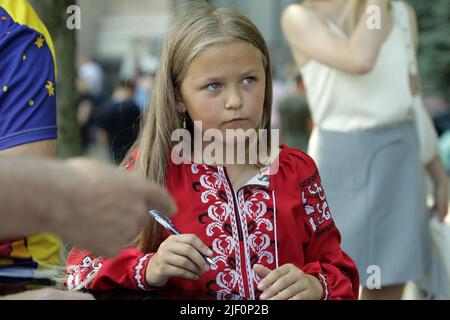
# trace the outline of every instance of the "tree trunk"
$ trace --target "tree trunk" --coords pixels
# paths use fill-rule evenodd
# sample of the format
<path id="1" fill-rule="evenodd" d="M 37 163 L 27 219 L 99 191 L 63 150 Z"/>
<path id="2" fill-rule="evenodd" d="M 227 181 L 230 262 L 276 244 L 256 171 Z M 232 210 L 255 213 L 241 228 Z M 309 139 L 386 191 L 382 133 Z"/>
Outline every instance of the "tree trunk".
<path id="1" fill-rule="evenodd" d="M 66 21 L 69 16 L 66 9 L 71 5 L 76 4 L 76 0 L 28 0 L 46 26 L 52 37 L 55 46 L 58 76 L 57 74 L 57 86 L 58 134 L 57 154 L 58 158 L 66 158 L 81 155 L 83 151 L 82 146 L 80 128 L 77 121 L 75 77 L 76 78 L 75 62 L 76 40 L 75 34 L 76 30 L 69 30 L 66 25 Z"/>

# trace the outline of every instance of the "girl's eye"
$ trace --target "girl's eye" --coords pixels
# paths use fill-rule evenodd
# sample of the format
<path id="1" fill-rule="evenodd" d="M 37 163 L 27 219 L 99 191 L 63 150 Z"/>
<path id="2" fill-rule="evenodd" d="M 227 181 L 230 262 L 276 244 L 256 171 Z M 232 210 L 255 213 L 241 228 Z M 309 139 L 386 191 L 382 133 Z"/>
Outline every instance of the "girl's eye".
<path id="1" fill-rule="evenodd" d="M 248 85 L 254 83 L 256 81 L 256 77 L 250 76 L 248 77 L 246 77 L 243 81 L 245 85 Z"/>
<path id="2" fill-rule="evenodd" d="M 207 85 L 206 88 L 208 90 L 216 90 L 220 89 L 221 84 L 220 86 L 220 84 L 216 82 L 217 83 L 212 83 Z"/>

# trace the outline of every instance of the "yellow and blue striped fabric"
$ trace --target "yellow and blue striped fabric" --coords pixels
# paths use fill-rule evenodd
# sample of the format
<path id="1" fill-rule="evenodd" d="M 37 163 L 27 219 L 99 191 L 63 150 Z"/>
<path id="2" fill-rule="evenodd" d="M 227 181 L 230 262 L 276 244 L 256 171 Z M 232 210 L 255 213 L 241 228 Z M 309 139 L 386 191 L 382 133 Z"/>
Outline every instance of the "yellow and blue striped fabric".
<path id="1" fill-rule="evenodd" d="M 23 144 L 50 139 L 56 139 L 57 135 L 56 114 L 56 90 L 55 86 L 56 70 L 54 47 L 50 35 L 42 22 L 26 0 L 0 0 L 0 150 L 6 149 Z"/>
<path id="2" fill-rule="evenodd" d="M 56 93 L 55 89 L 56 67 L 54 47 L 50 36 L 46 28 L 33 9 L 26 0 L 0 0 L 0 150 L 37 141 L 56 139 L 57 135 L 56 114 Z M 42 262 L 48 265 L 60 265 L 62 242 L 56 235 L 44 233 L 0 241 L 0 277 L 9 277 L 32 278 L 44 274 L 46 270 L 36 262 Z"/>

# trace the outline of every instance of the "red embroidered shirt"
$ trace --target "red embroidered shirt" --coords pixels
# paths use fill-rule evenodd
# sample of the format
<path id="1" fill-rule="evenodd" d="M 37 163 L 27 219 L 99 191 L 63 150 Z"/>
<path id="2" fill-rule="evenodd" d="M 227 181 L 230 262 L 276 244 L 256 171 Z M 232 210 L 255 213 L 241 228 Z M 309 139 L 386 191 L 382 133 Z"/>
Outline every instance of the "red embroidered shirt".
<path id="1" fill-rule="evenodd" d="M 251 179 L 240 190 L 234 190 L 223 166 L 209 166 L 197 164 L 169 164 L 166 186 L 178 204 L 179 211 L 172 220 L 175 226 L 183 233 L 195 233 L 214 253 L 213 259 L 217 267 L 204 274 L 196 281 L 179 278 L 171 278 L 167 285 L 173 288 L 206 291 L 221 299 L 233 294 L 248 298 L 258 298 L 260 293 L 256 287 L 259 280 L 251 268 L 256 262 L 272 269 L 290 262 L 306 273 L 316 276 L 323 285 L 323 299 L 357 299 L 359 286 L 358 272 L 353 261 L 340 247 L 340 234 L 332 219 L 315 163 L 309 156 L 298 150 L 281 146 L 278 173 L 271 175 L 261 172 Z M 69 255 L 68 264 L 77 266 L 70 274 L 67 285 L 70 290 L 94 274 L 95 279 L 88 284 L 87 288 L 93 290 L 110 289 L 120 287 L 135 289 L 151 290 L 145 282 L 146 267 L 153 254 L 141 252 L 137 249 L 125 249 L 116 258 L 107 259 L 101 258 L 93 264 L 95 257 L 88 252 L 76 249 Z M 132 170 L 135 164 L 132 158 L 125 169 Z"/>

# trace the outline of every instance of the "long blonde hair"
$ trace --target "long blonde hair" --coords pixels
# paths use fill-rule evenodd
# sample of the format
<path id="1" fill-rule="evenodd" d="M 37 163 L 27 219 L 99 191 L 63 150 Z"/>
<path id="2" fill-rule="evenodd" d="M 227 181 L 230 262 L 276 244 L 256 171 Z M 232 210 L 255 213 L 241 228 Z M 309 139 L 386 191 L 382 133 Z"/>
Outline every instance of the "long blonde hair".
<path id="1" fill-rule="evenodd" d="M 246 17 L 235 10 L 228 8 L 217 8 L 202 1 L 200 2 L 190 2 L 189 7 L 181 10 L 181 15 L 177 16 L 167 35 L 158 70 L 156 74 L 149 111 L 144 118 L 144 122 L 138 140 L 125 159 L 129 158 L 132 151 L 138 148 L 140 155 L 135 164 L 135 171 L 155 183 L 165 187 L 170 151 L 174 144 L 171 140 L 171 135 L 173 131 L 181 127 L 181 116 L 176 107 L 177 99 L 180 95 L 180 86 L 193 59 L 210 46 L 221 43 L 228 43 L 235 40 L 242 40 L 248 42 L 261 51 L 266 75 L 265 92 L 262 121 L 257 129 L 270 129 L 272 96 L 272 78 L 271 63 L 268 50 L 263 37 L 254 24 Z M 162 229 L 153 219 L 149 218 L 146 228 L 141 232 L 134 245 L 145 252 L 156 251 L 162 240 Z"/>

